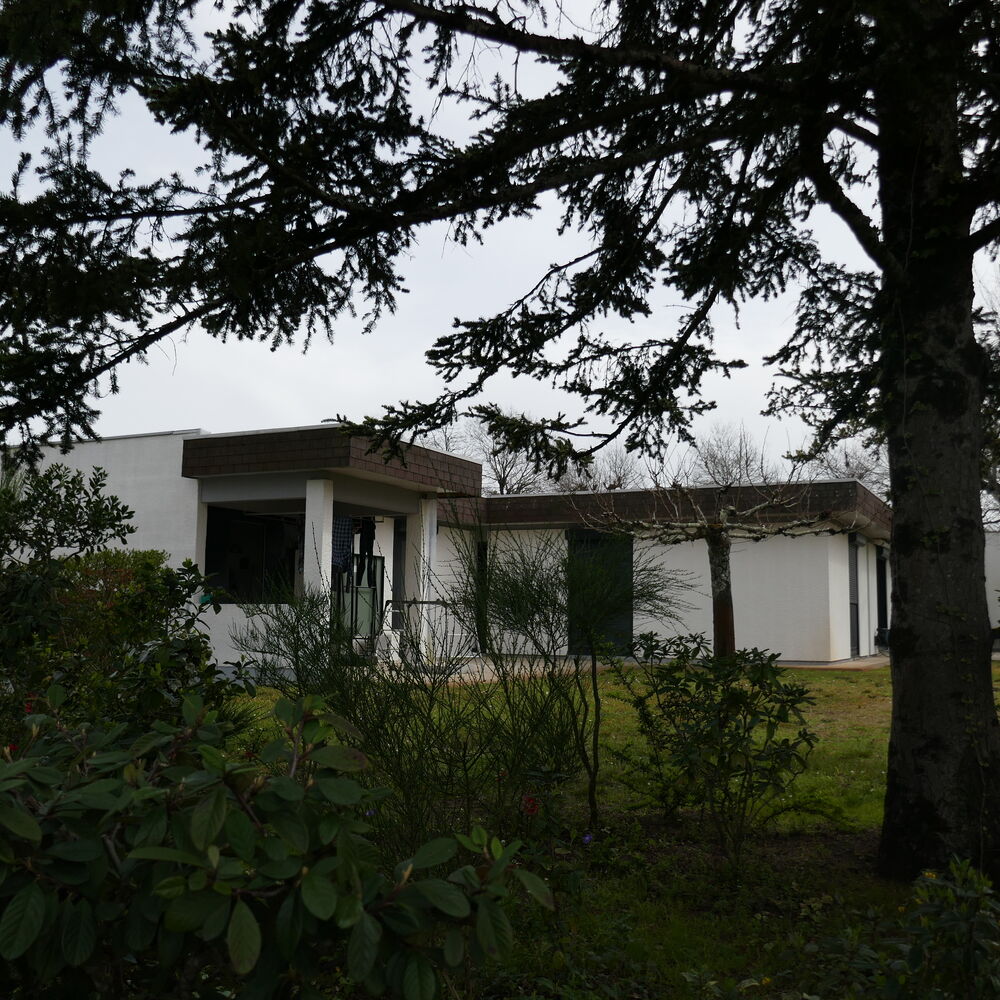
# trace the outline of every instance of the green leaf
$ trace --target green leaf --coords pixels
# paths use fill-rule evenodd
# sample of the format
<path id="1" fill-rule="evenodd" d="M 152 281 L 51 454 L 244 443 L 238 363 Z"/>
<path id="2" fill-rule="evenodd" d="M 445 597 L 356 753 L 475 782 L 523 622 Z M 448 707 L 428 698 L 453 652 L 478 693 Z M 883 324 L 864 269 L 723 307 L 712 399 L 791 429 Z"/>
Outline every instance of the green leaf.
<path id="1" fill-rule="evenodd" d="M 170 931 L 181 933 L 199 930 L 219 905 L 220 898 L 218 894 L 210 890 L 203 890 L 198 892 L 188 893 L 171 900 L 164 915 L 164 926 Z"/>
<path id="2" fill-rule="evenodd" d="M 286 740 L 282 739 L 276 739 L 267 744 L 259 751 L 258 756 L 261 761 L 268 764 L 273 764 L 284 755 L 288 755 L 288 744 Z"/>
<path id="3" fill-rule="evenodd" d="M 256 965 L 261 949 L 261 933 L 257 921 L 249 907 L 244 901 L 239 900 L 233 910 L 227 934 L 227 946 L 233 969 L 240 975 L 247 975 Z"/>
<path id="4" fill-rule="evenodd" d="M 301 908 L 298 903 L 297 897 L 293 892 L 285 898 L 277 914 L 275 925 L 276 938 L 279 951 L 284 958 L 290 961 L 295 953 L 301 938 L 303 922 Z"/>
<path id="5" fill-rule="evenodd" d="M 172 737 L 155 732 L 150 732 L 141 736 L 134 742 L 130 748 L 130 755 L 134 757 L 142 757 L 149 753 L 152 749 L 167 745 L 172 741 Z"/>
<path id="6" fill-rule="evenodd" d="M 309 832 L 302 820 L 295 814 L 288 812 L 277 812 L 269 817 L 269 821 L 275 830 L 287 844 L 300 854 L 307 853 L 309 846 Z"/>
<path id="7" fill-rule="evenodd" d="M 103 847 L 99 840 L 82 839 L 59 842 L 51 845 L 47 851 L 48 855 L 67 861 L 78 862 L 90 862 L 95 861 L 102 857 L 104 853 Z"/>
<path id="8" fill-rule="evenodd" d="M 171 900 L 179 897 L 183 895 L 187 892 L 187 879 L 181 875 L 175 875 L 161 880 L 154 888 L 153 892 L 162 899 Z"/>
<path id="9" fill-rule="evenodd" d="M 303 903 L 308 911 L 321 920 L 327 920 L 332 917 L 337 907 L 338 895 L 334 886 L 330 880 L 311 870 L 302 880 L 300 887 Z"/>
<path id="10" fill-rule="evenodd" d="M 501 847 L 498 854 L 496 853 L 494 844 L 494 854 L 495 860 L 488 873 L 488 879 L 494 879 L 498 877 L 503 873 L 522 846 L 521 840 L 514 840 L 505 847 Z M 494 843 L 499 845 L 499 840 Z"/>
<path id="11" fill-rule="evenodd" d="M 360 730 L 352 723 L 340 715 L 328 712 L 324 712 L 320 717 L 322 722 L 331 727 L 340 733 L 354 739 L 360 740 L 362 737 Z"/>
<path id="12" fill-rule="evenodd" d="M 167 812 L 165 808 L 160 808 L 151 812 L 144 817 L 135 834 L 134 843 L 137 848 L 145 845 L 154 846 L 161 844 L 166 834 L 168 823 Z"/>
<path id="13" fill-rule="evenodd" d="M 280 698 L 275 704 L 272 711 L 275 718 L 289 727 L 294 725 L 298 711 L 293 703 L 285 698 Z"/>
<path id="14" fill-rule="evenodd" d="M 190 695 L 184 698 L 182 706 L 182 716 L 185 723 L 189 728 L 195 726 L 203 710 L 203 703 L 201 698 L 197 695 Z"/>
<path id="15" fill-rule="evenodd" d="M 355 781 L 345 778 L 318 778 L 316 782 L 316 786 L 324 797 L 333 804 L 348 806 L 354 805 L 361 801 L 362 789 Z"/>
<path id="16" fill-rule="evenodd" d="M 30 769 L 28 776 L 32 782 L 51 786 L 65 781 L 66 775 L 64 770 L 57 768 L 37 764 Z"/>
<path id="17" fill-rule="evenodd" d="M 447 915 L 461 919 L 469 915 L 471 908 L 468 899 L 464 893 L 454 885 L 438 879 L 432 879 L 413 884 L 413 889 L 436 908 Z"/>
<path id="18" fill-rule="evenodd" d="M 220 897 L 218 906 L 207 916 L 198 933 L 203 940 L 210 941 L 220 936 L 226 928 L 230 913 L 230 897 Z"/>
<path id="19" fill-rule="evenodd" d="M 516 867 L 513 872 L 530 895 L 540 904 L 550 910 L 554 910 L 555 906 L 552 892 L 548 885 L 539 877 L 533 873 Z"/>
<path id="20" fill-rule="evenodd" d="M 190 831 L 191 839 L 196 847 L 203 850 L 211 843 L 222 828 L 225 821 L 227 800 L 226 789 L 222 786 L 217 786 L 212 793 L 198 803 L 192 813 Z"/>
<path id="21" fill-rule="evenodd" d="M 207 771 L 220 775 L 225 773 L 226 766 L 226 762 L 225 758 L 219 749 L 207 744 L 203 744 L 198 747 L 198 752 Z"/>
<path id="22" fill-rule="evenodd" d="M 446 936 L 443 950 L 445 961 L 450 967 L 456 967 L 460 965 L 464 956 L 464 938 L 461 929 L 457 927 L 451 927 Z"/>
<path id="23" fill-rule="evenodd" d="M 424 869 L 443 864 L 452 859 L 456 855 L 457 847 L 455 839 L 450 837 L 442 837 L 433 840 L 421 846 L 410 861 L 415 869 Z"/>
<path id="24" fill-rule="evenodd" d="M 437 981 L 433 967 L 427 958 L 420 954 L 412 954 L 407 961 L 403 977 L 403 991 L 405 1000 L 433 1000 L 436 992 Z"/>
<path id="25" fill-rule="evenodd" d="M 332 813 L 328 813 L 321 818 L 317 828 L 317 834 L 322 845 L 328 845 L 338 834 L 342 824 L 342 820 L 340 816 Z"/>
<path id="26" fill-rule="evenodd" d="M 135 848 L 129 853 L 128 858 L 139 860 L 170 861 L 198 867 L 204 866 L 204 859 L 197 856 L 174 848 L 155 846 Z"/>
<path id="27" fill-rule="evenodd" d="M 259 874 L 273 880 L 282 881 L 289 879 L 296 875 L 302 868 L 301 858 L 296 857 L 290 857 L 280 860 L 270 860 L 258 866 L 257 870 Z"/>
<path id="28" fill-rule="evenodd" d="M 337 906 L 336 919 L 337 926 L 342 929 L 354 926 L 360 919 L 364 912 L 361 899 L 355 895 L 344 895 L 339 898 Z"/>
<path id="29" fill-rule="evenodd" d="M 0 805 L 0 823 L 16 836 L 36 843 L 40 841 L 42 836 L 42 831 L 36 820 L 28 813 L 22 809 L 15 806 Z"/>
<path id="30" fill-rule="evenodd" d="M 368 767 L 368 760 L 364 753 L 354 748 L 340 745 L 328 745 L 317 748 L 310 752 L 308 759 L 322 767 L 326 767 L 345 772 L 354 772 L 362 770 Z"/>
<path id="31" fill-rule="evenodd" d="M 356 982 L 363 982 L 368 976 L 375 962 L 382 933 L 381 925 L 369 913 L 363 913 L 360 920 L 353 927 L 348 944 L 348 974 Z"/>
<path id="32" fill-rule="evenodd" d="M 57 709 L 65 702 L 67 695 L 66 689 L 56 683 L 49 687 L 45 693 L 45 699 L 53 710 Z"/>
<path id="33" fill-rule="evenodd" d="M 269 779 L 267 786 L 268 790 L 272 791 L 281 798 L 287 801 L 294 802 L 301 801 L 304 795 L 304 789 L 299 783 L 285 776 L 279 776 Z"/>
<path id="34" fill-rule="evenodd" d="M 0 921 L 0 956 L 9 961 L 20 957 L 35 941 L 41 929 L 45 914 L 45 899 L 42 891 L 36 882 L 31 882 L 17 893 L 9 902 Z"/>
<path id="35" fill-rule="evenodd" d="M 478 910 L 476 922 L 476 937 L 484 952 L 491 958 L 503 958 L 509 951 L 513 941 L 513 930 L 506 915 L 498 905 L 489 898 L 481 898 L 478 903 Z"/>
<path id="36" fill-rule="evenodd" d="M 67 963 L 74 967 L 80 966 L 90 958 L 96 945 L 97 930 L 91 906 L 87 900 L 82 900 L 78 905 L 71 907 L 65 912 L 61 939 L 62 951 Z"/>
<path id="37" fill-rule="evenodd" d="M 250 819 L 243 812 L 230 812 L 226 817 L 224 823 L 225 836 L 229 845 L 235 854 L 245 861 L 251 860 L 254 855 L 256 843 L 256 831 Z"/>

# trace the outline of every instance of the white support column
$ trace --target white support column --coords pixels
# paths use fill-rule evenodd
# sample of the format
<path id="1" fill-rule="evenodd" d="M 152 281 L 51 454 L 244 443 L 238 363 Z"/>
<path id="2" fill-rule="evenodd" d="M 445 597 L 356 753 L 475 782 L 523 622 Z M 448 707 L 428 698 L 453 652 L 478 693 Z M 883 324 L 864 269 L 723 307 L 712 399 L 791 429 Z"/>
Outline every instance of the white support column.
<path id="1" fill-rule="evenodd" d="M 331 572 L 333 553 L 333 482 L 324 479 L 306 480 L 306 495 L 303 579 L 304 586 L 311 589 L 328 590 L 331 585 Z"/>
<path id="2" fill-rule="evenodd" d="M 433 578 L 436 567 L 437 527 L 437 500 L 433 497 L 420 499 L 420 514 L 422 526 L 421 536 L 423 584 L 424 600 L 430 600 L 434 598 Z"/>
<path id="3" fill-rule="evenodd" d="M 434 584 L 436 565 L 437 533 L 437 501 L 435 497 L 420 499 L 420 516 L 422 524 L 421 539 L 421 551 L 422 601 L 433 601 L 437 596 Z M 444 625 L 444 620 L 436 607 L 427 604 L 421 622 L 420 643 L 426 655 L 430 655 L 433 636 L 432 628 L 436 621 L 440 627 Z"/>

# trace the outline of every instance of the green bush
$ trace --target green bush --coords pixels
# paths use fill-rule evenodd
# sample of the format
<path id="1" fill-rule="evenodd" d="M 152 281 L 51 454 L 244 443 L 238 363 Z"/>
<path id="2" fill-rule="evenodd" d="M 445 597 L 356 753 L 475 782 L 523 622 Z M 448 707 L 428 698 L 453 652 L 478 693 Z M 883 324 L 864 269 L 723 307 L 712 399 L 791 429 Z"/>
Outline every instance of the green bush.
<path id="1" fill-rule="evenodd" d="M 925 872 L 915 883 L 912 905 L 889 917 L 874 912 L 836 937 L 817 943 L 793 940 L 789 958 L 806 953 L 812 974 L 809 994 L 831 1000 L 995 1000 L 1000 996 L 1000 904 L 988 878 L 966 861 L 954 860 L 946 873 Z M 802 981 L 801 967 L 787 976 Z"/>
<path id="2" fill-rule="evenodd" d="M 571 726 L 567 719 L 566 702 L 556 685 L 572 683 L 567 676 L 556 680 L 538 672 L 509 670 L 487 671 L 469 666 L 469 647 L 453 640 L 441 623 L 412 614 L 407 620 L 396 653 L 356 647 L 344 632 L 327 595 L 309 591 L 282 604 L 246 606 L 247 621 L 233 633 L 234 645 L 248 657 L 256 680 L 293 698 L 318 693 L 355 728 L 357 745 L 372 762 L 365 782 L 392 787 L 394 793 L 380 803 L 371 821 L 374 838 L 386 852 L 401 854 L 445 831 L 484 825 L 506 838 L 524 833 L 530 818 L 521 807 L 524 796 L 538 796 L 578 769 Z M 419 633 L 435 651 L 429 657 L 416 639 Z"/>
<path id="3" fill-rule="evenodd" d="M 182 585 L 182 575 L 166 566 L 166 552 L 151 550 L 104 549 L 65 559 L 62 569 L 62 586 L 56 596 L 59 616 L 52 639 L 60 651 L 86 661 L 91 668 L 98 671 L 116 667 L 123 656 L 161 637 L 169 631 L 176 608 L 183 605 L 189 594 Z"/>
<path id="4" fill-rule="evenodd" d="M 561 769 L 586 775 L 589 824 L 596 829 L 599 817 L 598 785 L 601 765 L 603 708 L 599 669 L 613 658 L 615 639 L 626 627 L 629 634 L 635 614 L 662 623 L 679 621 L 691 583 L 684 573 L 665 569 L 648 548 L 634 549 L 630 538 L 610 532 L 588 532 L 588 544 L 574 548 L 562 533 L 495 532 L 471 531 L 456 537 L 458 551 L 451 580 L 441 587 L 451 609 L 467 634 L 474 636 L 487 673 L 496 678 L 542 677 L 559 709 L 560 737 L 576 762 Z M 622 572 L 622 558 L 627 559 L 627 572 Z"/>
<path id="5" fill-rule="evenodd" d="M 55 665 L 72 658 L 59 639 L 63 615 L 62 598 L 70 585 L 66 570 L 72 558 L 86 556 L 113 541 L 124 542 L 134 528 L 128 523 L 133 514 L 115 497 L 104 494 L 107 478 L 103 471 L 95 468 L 89 476 L 56 463 L 40 471 L 21 470 L 5 465 L 0 473 L 0 677 L 0 742 L 16 741 L 21 716 L 36 693 L 45 689 Z"/>
<path id="6" fill-rule="evenodd" d="M 56 685 L 46 695 L 53 714 L 32 714 L 26 721 L 28 734 L 19 757 L 0 764 L 0 987 L 11 998 L 185 997 L 192 998 L 320 998 L 315 986 L 337 965 L 371 992 L 422 1000 L 439 996 L 439 979 L 461 977 L 466 966 L 505 956 L 514 935 L 504 908 L 509 872 L 541 903 L 551 905 L 550 893 L 538 877 L 510 866 L 517 849 L 475 831 L 471 837 L 440 838 L 424 845 L 387 875 L 367 837 L 366 816 L 384 793 L 364 788 L 353 778 L 368 765 L 363 754 L 334 740 L 347 727 L 316 698 L 278 702 L 274 712 L 282 735 L 260 753 L 269 769 L 225 753 L 225 728 L 197 696 L 184 700 L 182 724 L 158 723 L 136 740 L 123 726 L 70 728 L 60 718 L 66 692 Z M 425 877 L 453 861 L 460 844 L 473 856 L 445 877 Z"/>
<path id="7" fill-rule="evenodd" d="M 203 617 L 219 607 L 203 599 L 204 578 L 190 561 L 176 569 L 162 567 L 162 553 L 101 552 L 52 564 L 54 576 L 49 594 L 53 612 L 45 633 L 35 633 L 32 643 L 23 643 L 0 689 L 0 732 L 5 744 L 18 744 L 21 721 L 39 693 L 56 681 L 68 693 L 63 717 L 73 724 L 91 720 L 146 726 L 156 719 L 174 719 L 185 694 L 197 692 L 212 709 L 221 709 L 234 693 L 231 680 L 239 671 L 223 671 L 213 661 Z M 125 567 L 121 575 L 132 578 L 119 594 L 109 583 L 108 567 Z M 33 579 L 30 567 L 6 574 L 6 578 Z M 107 588 L 85 586 L 97 577 Z"/>
<path id="8" fill-rule="evenodd" d="M 755 649 L 738 651 L 730 657 L 712 657 L 703 636 L 662 639 L 646 634 L 633 645 L 634 666 L 616 665 L 616 672 L 635 711 L 644 745 L 618 751 L 632 787 L 640 789 L 669 816 L 683 805 L 696 805 L 707 815 L 734 870 L 738 870 L 747 838 L 789 808 L 788 793 L 797 776 L 805 769 L 817 736 L 806 727 L 802 709 L 813 702 L 804 686 L 784 681 L 784 671 L 776 665 L 777 656 Z"/>

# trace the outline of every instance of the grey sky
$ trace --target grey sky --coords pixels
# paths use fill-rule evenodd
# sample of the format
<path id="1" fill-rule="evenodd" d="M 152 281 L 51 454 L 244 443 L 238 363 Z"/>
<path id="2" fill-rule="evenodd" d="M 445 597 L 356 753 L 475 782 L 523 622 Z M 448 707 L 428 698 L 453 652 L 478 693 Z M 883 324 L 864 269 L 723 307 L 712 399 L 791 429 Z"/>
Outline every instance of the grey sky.
<path id="1" fill-rule="evenodd" d="M 304 355 L 300 345 L 271 351 L 268 343 L 231 341 L 223 344 L 197 332 L 165 342 L 151 352 L 147 364 L 132 364 L 119 370 L 120 393 L 103 399 L 98 431 L 105 436 L 192 426 L 221 431 L 312 423 L 341 412 L 354 419 L 375 413 L 386 403 L 432 396 L 440 386 L 422 357 L 437 335 L 451 327 L 454 317 L 472 318 L 498 310 L 528 290 L 550 263 L 577 255 L 587 244 L 579 234 L 556 235 L 559 213 L 554 199 L 532 220 L 510 220 L 487 232 L 483 245 L 458 246 L 445 223 L 426 228 L 404 270 L 408 294 L 400 297 L 398 313 L 385 317 L 373 334 L 361 335 L 362 321 L 342 317 L 332 344 L 317 338 Z M 806 433 L 802 423 L 793 417 L 779 423 L 759 417 L 773 376 L 759 361 L 787 338 L 794 322 L 794 295 L 766 303 L 752 303 L 743 310 L 738 330 L 728 310 L 716 310 L 717 347 L 724 358 L 744 358 L 751 366 L 727 380 L 715 377 L 707 381 L 705 397 L 718 401 L 718 410 L 701 422 L 743 422 L 777 452 L 800 445 Z M 152 122 L 139 105 L 128 103 L 94 148 L 95 160 L 112 177 L 124 164 L 134 167 L 140 179 L 153 179 L 163 169 L 196 162 L 196 152 L 188 137 L 170 136 Z M 488 398 L 505 406 L 543 415 L 562 408 L 578 413 L 578 402 L 530 379 L 496 379 Z M 655 314 L 641 325 L 610 319 L 605 329 L 623 340 L 672 328 L 685 304 L 665 290 L 658 293 Z M 829 227 L 834 238 L 839 235 L 835 221 Z"/>
<path id="2" fill-rule="evenodd" d="M 332 344 L 317 338 L 306 355 L 299 347 L 282 347 L 272 353 L 267 343 L 219 343 L 197 332 L 155 347 L 145 364 L 132 364 L 119 370 L 120 394 L 103 399 L 97 431 L 106 436 L 183 427 L 220 431 L 312 423 L 341 412 L 354 419 L 378 412 L 385 403 L 433 396 L 439 387 L 422 354 L 456 317 L 472 318 L 498 310 L 528 290 L 550 263 L 576 255 L 586 245 L 578 235 L 556 236 L 558 216 L 553 199 L 533 220 L 512 220 L 487 233 L 485 245 L 462 247 L 451 241 L 445 224 L 425 229 L 404 271 L 409 294 L 402 297 L 397 314 L 384 318 L 374 335 L 360 336 L 361 320 L 342 319 Z M 795 303 L 794 291 L 774 301 L 747 305 L 738 330 L 728 310 L 715 311 L 718 354 L 727 359 L 741 357 L 751 365 L 728 380 L 715 377 L 706 381 L 704 397 L 718 401 L 718 410 L 701 422 L 742 422 L 777 453 L 802 444 L 807 432 L 799 420 L 787 416 L 780 425 L 759 416 L 774 374 L 763 366 L 760 358 L 778 348 L 792 331 Z M 112 178 L 126 165 L 146 180 L 174 169 L 187 169 L 199 159 L 189 136 L 172 136 L 154 124 L 138 102 L 125 101 L 120 115 L 94 147 L 95 161 Z M 504 406 L 542 415 L 562 408 L 577 414 L 579 405 L 542 384 L 509 378 L 495 381 L 487 398 Z M 672 329 L 683 303 L 661 290 L 651 319 L 634 327 L 612 318 L 604 329 L 622 340 Z M 813 221 L 828 251 L 838 259 L 864 264 L 841 223 L 823 214 Z M 0 135 L 0 164 L 13 162 L 17 151 L 8 135 Z M 462 127 L 447 108 L 442 114 L 450 130 Z M 522 84 L 531 85 L 531 66 L 519 69 Z M 858 194 L 863 209 L 870 207 L 874 191 Z"/>

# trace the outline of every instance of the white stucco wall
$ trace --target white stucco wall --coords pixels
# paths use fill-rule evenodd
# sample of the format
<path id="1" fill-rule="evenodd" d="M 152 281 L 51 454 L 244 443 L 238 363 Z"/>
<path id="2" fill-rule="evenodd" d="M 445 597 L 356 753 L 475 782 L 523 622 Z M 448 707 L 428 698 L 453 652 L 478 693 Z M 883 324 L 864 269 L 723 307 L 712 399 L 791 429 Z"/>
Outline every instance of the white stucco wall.
<path id="1" fill-rule="evenodd" d="M 823 535 L 793 538 L 775 537 L 759 542 L 735 542 L 731 553 L 736 638 L 739 646 L 767 649 L 787 660 L 825 662 L 850 657 L 850 627 L 847 535 Z M 667 546 L 638 541 L 635 549 L 637 562 L 648 552 L 658 563 L 687 581 L 691 587 L 682 597 L 692 606 L 683 612 L 678 623 L 655 622 L 636 614 L 633 624 L 634 635 L 647 630 L 664 634 L 702 633 L 712 637 L 712 618 L 707 551 L 704 541 Z M 859 550 L 859 583 L 861 656 L 874 652 L 872 641 L 875 625 L 875 549 L 870 543 Z M 438 579 L 445 582 L 449 577 L 449 559 L 454 560 L 455 542 L 443 528 L 439 546 Z M 563 537 L 561 529 L 518 531 L 511 536 L 526 542 L 533 537 Z"/>
<path id="2" fill-rule="evenodd" d="M 1000 622 L 1000 531 L 992 530 L 985 533 L 985 582 L 987 601 L 991 624 L 996 627 Z"/>
<path id="3" fill-rule="evenodd" d="M 201 435 L 201 430 L 192 430 L 108 438 L 101 441 L 81 443 L 64 456 L 55 449 L 48 449 L 44 461 L 61 463 L 88 473 L 96 465 L 108 472 L 108 490 L 133 509 L 136 532 L 128 537 L 128 548 L 165 550 L 172 566 L 190 558 L 204 569 L 207 503 L 305 498 L 307 474 L 271 474 L 219 477 L 202 482 L 181 476 L 184 439 Z M 393 563 L 393 514 L 419 517 L 420 494 L 389 484 L 331 473 L 335 513 L 373 507 L 378 512 L 374 552 L 385 559 L 385 601 L 390 600 Z M 225 605 L 219 614 L 205 618 L 219 662 L 238 659 L 238 654 L 230 641 L 231 629 L 245 619 L 236 605 Z M 411 565 L 418 565 L 421 534 L 418 530 L 412 542 Z"/>
<path id="4" fill-rule="evenodd" d="M 185 559 L 197 560 L 203 555 L 204 513 L 199 501 L 197 481 L 181 477 L 183 439 L 200 434 L 198 430 L 107 438 L 101 441 L 80 443 L 64 456 L 55 448 L 45 450 L 46 463 L 59 463 L 88 473 L 96 465 L 108 473 L 108 491 L 116 496 L 135 512 L 133 523 L 137 530 L 128 540 L 128 548 L 164 550 L 170 555 L 170 562 L 178 565 Z"/>
<path id="5" fill-rule="evenodd" d="M 825 662 L 850 657 L 847 535 L 820 535 L 733 543 L 732 564 L 737 644 L 769 649 L 789 660 Z M 181 476 L 183 441 L 202 432 L 192 430 L 158 434 L 128 436 L 81 444 L 63 457 L 54 448 L 46 457 L 85 471 L 98 464 L 108 472 L 110 490 L 135 511 L 136 532 L 127 542 L 131 548 L 165 549 L 175 565 L 188 558 L 204 565 L 206 503 L 305 497 L 305 474 L 277 474 L 221 477 L 201 483 Z M 370 509 L 384 520 L 377 523 L 375 550 L 386 562 L 386 602 L 391 596 L 394 515 L 408 517 L 407 592 L 416 595 L 422 553 L 428 550 L 426 514 L 417 491 L 332 472 L 334 512 L 343 513 Z M 633 631 L 712 632 L 707 554 L 703 541 L 672 546 L 652 546 L 656 560 L 669 568 L 686 573 L 693 587 L 687 598 L 692 607 L 673 627 L 635 617 Z M 870 655 L 876 623 L 875 547 L 870 542 L 858 549 L 860 654 Z M 458 534 L 443 525 L 435 534 L 434 583 L 426 598 L 440 597 L 456 571 Z M 987 533 L 987 589 L 993 622 L 1000 621 L 1000 531 Z M 227 636 L 241 614 L 235 606 L 227 606 L 212 622 L 213 641 L 220 660 L 236 658 Z M 511 533 L 512 545 L 564 538 L 563 529 L 533 529 Z M 650 543 L 636 542 L 636 555 L 650 549 Z"/>

